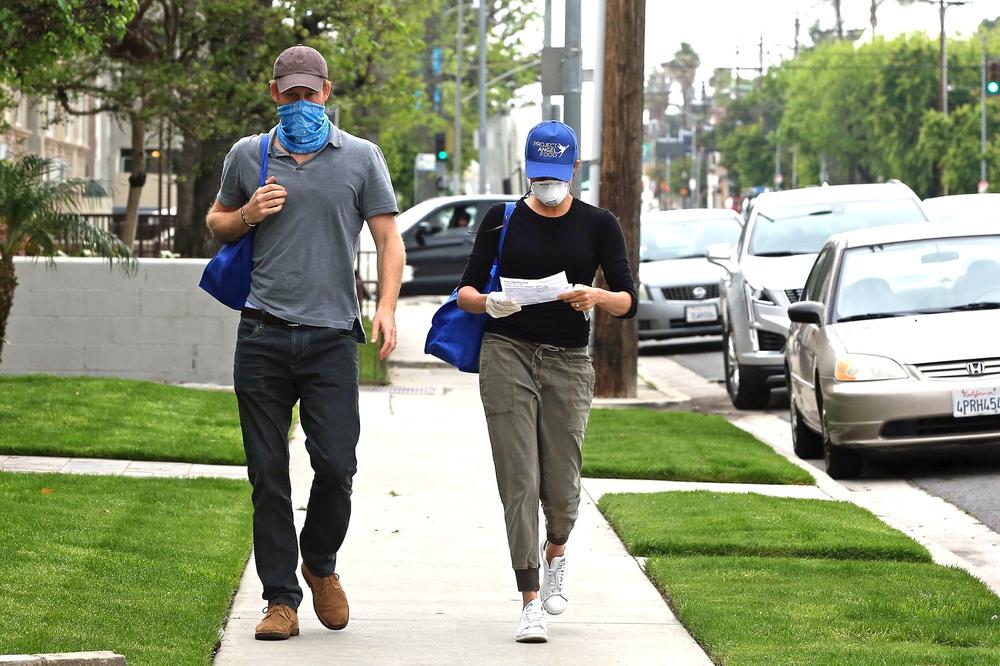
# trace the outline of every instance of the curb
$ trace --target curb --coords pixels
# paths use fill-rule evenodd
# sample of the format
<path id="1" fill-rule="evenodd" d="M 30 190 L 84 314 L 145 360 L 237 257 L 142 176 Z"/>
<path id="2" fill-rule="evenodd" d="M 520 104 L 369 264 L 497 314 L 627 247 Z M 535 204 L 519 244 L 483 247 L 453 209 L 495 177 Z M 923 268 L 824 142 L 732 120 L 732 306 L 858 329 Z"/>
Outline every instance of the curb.
<path id="1" fill-rule="evenodd" d="M 125 657 L 109 651 L 93 651 L 91 652 L 59 653 L 24 655 L 0 655 L 0 664 L 5 665 L 32 666 L 54 665 L 65 666 L 126 666 Z"/>

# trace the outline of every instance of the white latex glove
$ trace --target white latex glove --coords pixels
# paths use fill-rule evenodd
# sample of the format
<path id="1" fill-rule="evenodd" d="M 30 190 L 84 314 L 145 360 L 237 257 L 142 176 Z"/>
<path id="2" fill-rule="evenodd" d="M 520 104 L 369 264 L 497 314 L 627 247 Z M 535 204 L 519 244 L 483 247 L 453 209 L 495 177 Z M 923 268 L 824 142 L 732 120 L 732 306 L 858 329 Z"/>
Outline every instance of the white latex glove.
<path id="1" fill-rule="evenodd" d="M 585 317 L 585 320 L 590 320 L 593 312 L 593 308 L 589 308 L 585 310 L 584 309 L 583 313 Z M 574 283 L 571 290 L 574 291 L 582 289 L 586 286 L 585 285 Z"/>
<path id="2" fill-rule="evenodd" d="M 506 297 L 502 290 L 488 293 L 485 307 L 487 314 L 494 318 L 507 317 L 521 310 L 521 306 Z"/>

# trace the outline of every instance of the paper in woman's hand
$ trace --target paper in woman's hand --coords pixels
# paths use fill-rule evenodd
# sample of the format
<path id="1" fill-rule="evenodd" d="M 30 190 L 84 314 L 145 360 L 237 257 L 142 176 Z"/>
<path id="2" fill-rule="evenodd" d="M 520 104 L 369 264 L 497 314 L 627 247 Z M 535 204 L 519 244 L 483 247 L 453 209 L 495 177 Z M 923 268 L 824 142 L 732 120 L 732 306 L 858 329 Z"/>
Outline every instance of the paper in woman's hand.
<path id="1" fill-rule="evenodd" d="M 562 294 L 572 290 L 572 286 L 568 282 L 565 270 L 553 275 L 539 279 L 500 278 L 502 287 L 507 298 L 523 306 L 554 301 Z"/>

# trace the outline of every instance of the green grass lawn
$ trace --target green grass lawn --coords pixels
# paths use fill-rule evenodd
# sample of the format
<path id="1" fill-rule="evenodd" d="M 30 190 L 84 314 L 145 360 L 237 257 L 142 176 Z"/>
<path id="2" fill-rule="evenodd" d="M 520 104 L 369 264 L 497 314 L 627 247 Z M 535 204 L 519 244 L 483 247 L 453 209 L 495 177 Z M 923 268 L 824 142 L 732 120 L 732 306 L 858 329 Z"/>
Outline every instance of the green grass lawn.
<path id="1" fill-rule="evenodd" d="M 696 637 L 716 663 L 731 666 L 862 666 L 888 664 L 895 666 L 981 666 L 1000 663 L 1000 600 L 978 581 L 962 571 L 925 563 L 821 560 L 817 559 L 719 557 L 658 557 L 647 561 L 647 574 L 668 595 L 681 621 Z"/>
<path id="2" fill-rule="evenodd" d="M 193 389 L 148 382 L 106 378 L 31 375 L 27 376 L 0 376 L 0 454 L 43 455 L 189 462 L 245 465 L 235 394 L 231 392 Z"/>
<path id="3" fill-rule="evenodd" d="M 729 666 L 814 666 L 911 665 L 915 666 L 1000 664 L 1000 598 L 965 572 L 933 564 L 925 548 L 850 503 L 698 491 L 603 495 L 598 504 L 633 555 L 646 556 L 646 573 L 670 601 L 680 620 L 718 664 Z"/>
<path id="4" fill-rule="evenodd" d="M 931 561 L 927 550 L 903 534 L 889 527 L 869 512 L 849 503 L 818 500 L 776 498 L 753 494 L 696 492 L 677 492 L 616 494 L 603 495 L 598 504 L 632 554 L 639 556 L 670 555 L 747 555 L 858 559 L 887 559 L 917 561 Z"/>
<path id="5" fill-rule="evenodd" d="M 215 479 L 161 479 L 0 473 L 0 544 L 0 597 L 5 600 L 0 617 L 0 654 L 97 650 L 111 650 L 124 655 L 129 664 L 208 664 L 251 549 L 250 489 L 247 482 Z"/>
<path id="6" fill-rule="evenodd" d="M 594 409 L 591 414 L 585 440 L 583 473 L 584 477 L 779 484 L 813 484 L 813 479 L 810 474 L 785 460 L 766 445 L 733 425 L 720 416 L 681 412 L 629 409 Z"/>

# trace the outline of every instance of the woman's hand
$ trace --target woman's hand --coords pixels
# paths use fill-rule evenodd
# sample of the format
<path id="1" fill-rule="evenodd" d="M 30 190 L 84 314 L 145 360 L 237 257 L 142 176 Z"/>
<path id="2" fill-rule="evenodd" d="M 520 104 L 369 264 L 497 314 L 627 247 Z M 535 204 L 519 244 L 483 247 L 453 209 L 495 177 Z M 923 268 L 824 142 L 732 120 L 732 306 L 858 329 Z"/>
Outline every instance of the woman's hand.
<path id="1" fill-rule="evenodd" d="M 574 311 L 585 312 L 598 305 L 602 304 L 607 293 L 605 290 L 578 284 L 574 284 L 572 291 L 566 292 L 560 295 L 559 299 L 569 304 Z"/>

